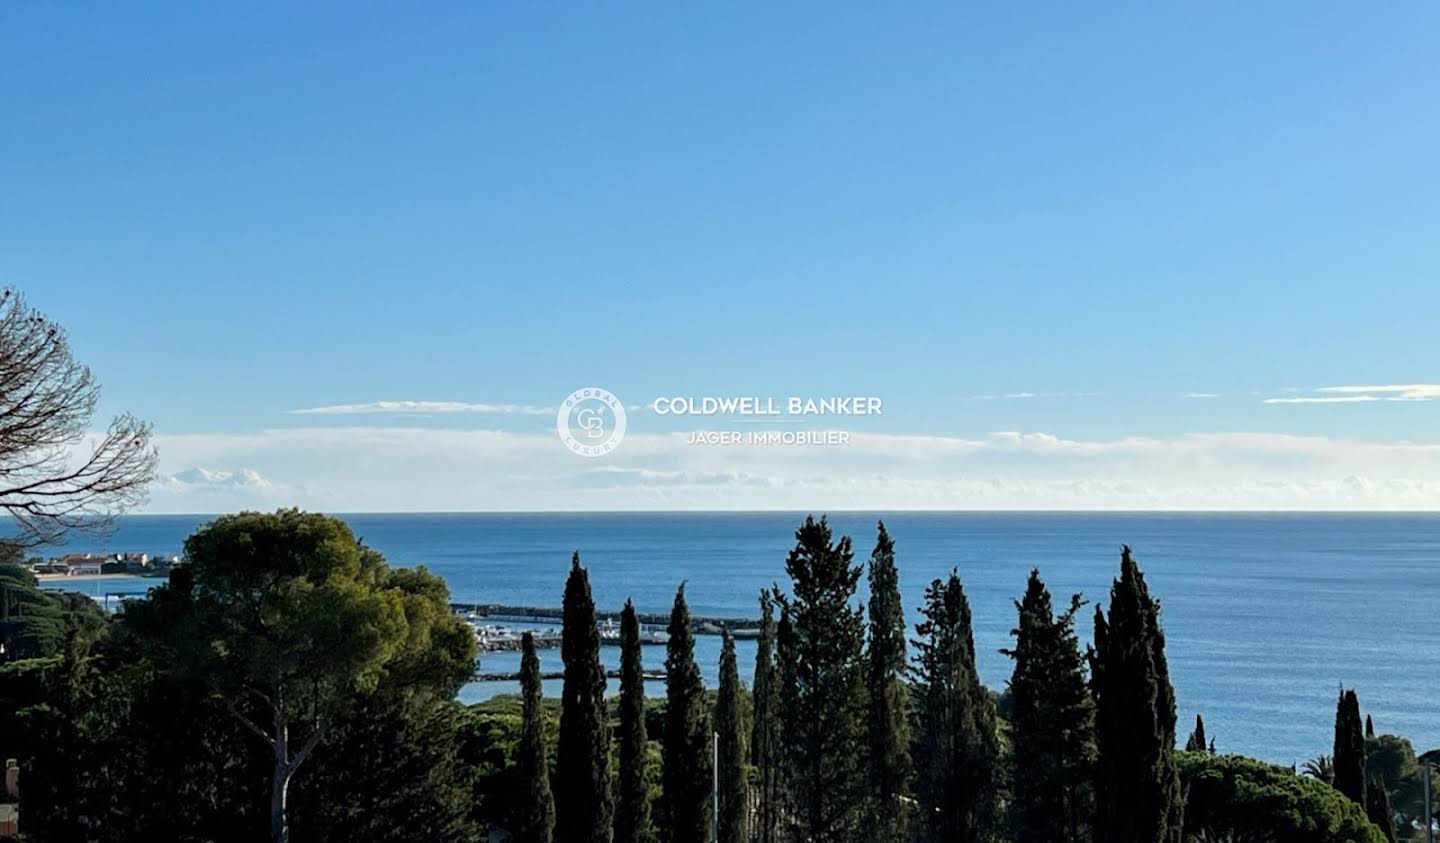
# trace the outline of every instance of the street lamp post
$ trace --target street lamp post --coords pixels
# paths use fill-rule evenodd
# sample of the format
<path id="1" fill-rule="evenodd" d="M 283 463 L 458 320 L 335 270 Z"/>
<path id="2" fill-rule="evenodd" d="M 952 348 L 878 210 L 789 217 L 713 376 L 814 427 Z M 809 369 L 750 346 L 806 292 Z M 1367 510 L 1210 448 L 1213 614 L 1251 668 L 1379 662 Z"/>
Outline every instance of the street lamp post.
<path id="1" fill-rule="evenodd" d="M 1424 817 L 1425 839 L 1426 843 L 1435 843 L 1434 819 L 1435 821 L 1435 805 L 1432 793 L 1432 768 L 1440 759 L 1440 750 L 1433 750 L 1418 757 L 1423 769 L 1424 783 Z"/>
<path id="2" fill-rule="evenodd" d="M 718 799 L 718 730 L 712 733 L 712 843 L 719 843 L 718 826 L 718 814 L 719 810 Z"/>

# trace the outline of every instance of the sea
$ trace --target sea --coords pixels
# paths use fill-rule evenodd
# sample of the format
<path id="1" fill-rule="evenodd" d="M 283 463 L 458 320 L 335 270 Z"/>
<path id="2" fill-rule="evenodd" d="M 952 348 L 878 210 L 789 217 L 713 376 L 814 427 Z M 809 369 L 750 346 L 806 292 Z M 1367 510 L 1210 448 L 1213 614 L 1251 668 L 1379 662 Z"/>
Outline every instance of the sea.
<path id="1" fill-rule="evenodd" d="M 1092 636 L 1094 603 L 1105 601 L 1125 543 L 1131 546 L 1161 607 L 1170 669 L 1177 695 L 1181 741 L 1199 713 L 1219 748 L 1289 765 L 1330 751 L 1337 691 L 1352 686 L 1380 732 L 1407 736 L 1420 751 L 1440 747 L 1440 514 L 1029 513 L 839 512 L 828 515 L 836 534 L 852 537 L 857 565 L 868 558 L 880 520 L 894 537 L 907 620 L 913 624 L 927 584 L 958 569 L 971 603 L 979 672 L 986 685 L 1003 690 L 1011 669 L 1007 648 L 1029 570 L 1037 567 L 1060 605 L 1077 592 L 1088 602 L 1076 629 L 1083 643 Z M 423 566 L 447 580 L 454 602 L 559 607 L 572 553 L 579 552 L 599 608 L 618 610 L 629 597 L 642 612 L 667 612 L 682 582 L 694 615 L 757 618 L 759 592 L 773 584 L 786 585 L 785 560 L 804 512 L 686 513 L 360 514 L 342 516 L 362 539 L 398 566 Z M 184 538 L 213 515 L 124 516 L 107 538 L 74 537 L 65 551 L 180 553 Z M 73 588 L 103 600 L 144 593 L 155 581 L 75 578 L 46 585 Z M 716 684 L 720 638 L 698 635 L 696 653 L 708 685 Z M 514 682 L 468 684 L 459 695 L 468 704 L 518 690 Z M 479 669 L 488 672 L 518 671 L 518 653 L 485 654 Z M 742 679 L 753 672 L 754 641 L 738 642 Z M 664 647 L 650 645 L 644 652 L 646 667 L 661 667 Z M 558 649 L 541 652 L 542 670 L 560 670 Z M 601 657 L 617 668 L 619 648 L 606 646 Z M 558 681 L 545 692 L 559 695 Z"/>

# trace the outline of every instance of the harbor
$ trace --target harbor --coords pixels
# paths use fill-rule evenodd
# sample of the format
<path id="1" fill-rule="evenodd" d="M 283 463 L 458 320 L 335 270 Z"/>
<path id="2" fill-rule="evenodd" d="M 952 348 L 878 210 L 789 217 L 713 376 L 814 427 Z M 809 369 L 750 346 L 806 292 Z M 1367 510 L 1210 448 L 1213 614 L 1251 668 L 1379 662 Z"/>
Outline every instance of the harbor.
<path id="1" fill-rule="evenodd" d="M 559 625 L 563 620 L 563 610 L 558 607 L 540 607 L 500 604 L 452 603 L 451 610 L 473 624 L 487 622 L 515 622 Z M 698 635 L 719 635 L 726 631 L 738 639 L 755 638 L 759 636 L 760 623 L 757 618 L 709 617 L 692 615 L 692 632 Z M 664 643 L 664 639 L 648 642 L 643 639 L 647 629 L 662 634 L 669 624 L 669 614 L 640 612 L 637 616 L 642 628 L 642 643 Z M 602 640 L 606 639 L 607 629 L 613 629 L 613 642 L 618 642 L 621 612 L 597 610 L 596 617 L 601 629 Z"/>
<path id="2" fill-rule="evenodd" d="M 474 675 L 472 681 L 479 682 L 512 682 L 519 681 L 521 677 L 520 672 L 481 672 L 477 671 Z M 644 681 L 665 681 L 667 677 L 666 672 L 659 670 L 646 670 L 641 673 Z M 540 673 L 541 681 L 561 681 L 564 677 L 563 671 L 549 671 Z M 611 669 L 606 671 L 607 679 L 619 679 L 621 675 L 619 670 Z"/>
<path id="3" fill-rule="evenodd" d="M 524 623 L 543 625 L 539 628 L 519 628 L 496 623 L 487 623 L 488 618 L 470 613 L 461 615 L 474 634 L 478 648 L 482 653 L 516 651 L 521 650 L 524 634 L 529 633 L 537 650 L 559 647 L 564 639 L 561 629 L 547 621 L 520 620 Z M 621 641 L 620 623 L 612 618 L 600 621 L 598 628 L 602 646 L 618 646 Z M 639 633 L 639 642 L 643 645 L 664 645 L 670 636 L 664 630 L 642 624 Z"/>

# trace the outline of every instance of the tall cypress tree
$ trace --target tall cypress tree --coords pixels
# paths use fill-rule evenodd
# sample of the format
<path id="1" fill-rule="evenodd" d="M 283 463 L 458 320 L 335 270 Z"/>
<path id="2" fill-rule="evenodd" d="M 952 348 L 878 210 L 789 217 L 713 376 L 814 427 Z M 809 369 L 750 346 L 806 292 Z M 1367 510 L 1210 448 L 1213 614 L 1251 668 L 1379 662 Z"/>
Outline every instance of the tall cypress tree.
<path id="1" fill-rule="evenodd" d="M 1017 603 L 1018 623 L 1012 634 L 1016 640 L 1014 649 L 1005 651 L 1015 662 L 1011 679 L 1013 759 L 1011 817 L 1017 841 L 1090 841 L 1094 810 L 1093 778 L 1095 761 L 1094 706 L 1087 683 L 1084 662 L 1074 630 L 1074 619 L 1083 604 L 1078 594 L 1072 597 L 1068 610 L 1055 616 L 1051 596 L 1037 570 L 1032 570 L 1024 598 Z"/>
<path id="2" fill-rule="evenodd" d="M 562 653 L 564 668 L 562 707 L 557 747 L 556 796 L 557 808 L 556 839 L 562 843 L 611 843 L 612 811 L 609 761 L 610 733 L 605 704 L 606 673 L 600 658 L 600 638 L 596 622 L 595 609 L 586 569 L 581 567 L 577 551 L 566 585 L 563 608 Z"/>
<path id="3" fill-rule="evenodd" d="M 780 639 L 794 667 L 794 696 L 785 709 L 784 731 L 790 750 L 789 788 L 800 838 L 816 843 L 836 843 L 853 840 L 858 831 L 865 784 L 864 753 L 863 641 L 864 635 L 863 610 L 851 605 L 862 570 L 852 564 L 853 554 L 848 536 L 834 542 L 827 520 L 808 517 L 796 533 L 796 545 L 787 558 L 786 569 L 792 584 L 792 595 L 780 601 L 794 633 Z"/>
<path id="4" fill-rule="evenodd" d="M 1112 583 L 1108 616 L 1097 606 L 1091 668 L 1096 707 L 1098 761 L 1096 783 L 1097 816 L 1096 839 L 1102 843 L 1179 843 L 1183 835 L 1183 797 L 1174 755 L 1176 740 L 1176 707 L 1164 650 L 1164 636 L 1159 623 L 1159 603 L 1151 598 L 1145 581 L 1127 546 L 1122 550 L 1121 577 Z"/>
<path id="5" fill-rule="evenodd" d="M 779 699 L 778 711 L 782 741 L 778 758 L 778 772 L 779 792 L 775 807 L 778 828 L 776 840 L 793 841 L 802 828 L 802 819 L 798 809 L 795 761 L 799 754 L 794 745 L 795 736 L 787 732 L 789 725 L 800 719 L 798 650 L 797 633 L 790 611 L 777 589 L 774 594 L 780 612 L 776 625 L 776 661 L 775 676 Z"/>
<path id="6" fill-rule="evenodd" d="M 694 658 L 694 641 L 684 584 L 677 591 L 668 629 L 666 668 L 667 674 L 667 705 L 663 753 L 663 783 L 666 829 L 670 843 L 694 843 L 709 839 L 711 782 L 711 733 L 701 674 Z"/>
<path id="7" fill-rule="evenodd" d="M 991 839 L 997 829 L 999 756 L 997 720 L 994 705 L 976 672 L 971 613 L 958 573 L 953 571 L 947 581 L 936 580 L 926 589 L 923 622 L 917 625 L 918 694 L 922 700 L 917 738 L 917 795 L 924 824 L 920 838 L 931 843 L 977 843 Z"/>
<path id="8" fill-rule="evenodd" d="M 756 843 L 777 843 L 780 793 L 780 777 L 781 761 L 780 686 L 775 663 L 776 624 L 774 618 L 774 599 L 768 590 L 762 590 L 759 597 L 761 617 L 752 690 L 753 710 L 750 756 L 754 767 L 758 796 L 754 833 Z"/>
<path id="9" fill-rule="evenodd" d="M 1362 807 L 1367 805 L 1365 794 L 1367 776 L 1363 725 L 1357 695 L 1353 690 L 1342 690 L 1337 703 L 1333 756 L 1334 774 L 1333 785 L 1337 790 Z"/>
<path id="10" fill-rule="evenodd" d="M 868 804 L 866 814 L 866 839 L 875 843 L 895 843 L 907 839 L 907 817 L 904 800 L 910 765 L 907 693 L 904 677 L 907 668 L 906 637 L 893 541 L 881 521 L 869 565 L 869 643 L 867 656 L 868 730 Z"/>
<path id="11" fill-rule="evenodd" d="M 647 776 L 647 741 L 644 706 L 645 694 L 639 623 L 632 601 L 627 600 L 621 616 L 621 686 L 619 708 L 618 802 L 615 813 L 615 843 L 652 843 L 654 836 L 651 822 Z"/>
<path id="12" fill-rule="evenodd" d="M 545 744 L 545 715 L 539 662 L 532 634 L 526 631 L 522 638 L 521 682 L 523 706 L 523 730 L 518 752 L 519 773 L 524 784 L 525 802 L 518 807 L 514 840 L 518 843 L 551 843 L 555 821 L 555 804 L 550 786 Z"/>
<path id="13" fill-rule="evenodd" d="M 1197 713 L 1195 726 L 1186 743 L 1185 750 L 1189 752 L 1207 752 L 1209 745 L 1207 739 L 1203 717 Z"/>
<path id="14" fill-rule="evenodd" d="M 1371 715 L 1365 715 L 1365 736 L 1367 739 L 1375 737 L 1375 731 L 1373 721 Z"/>
<path id="15" fill-rule="evenodd" d="M 746 768 L 746 746 L 741 701 L 740 683 L 737 666 L 734 640 L 727 630 L 724 634 L 719 669 L 719 685 L 716 704 L 715 729 L 718 735 L 718 843 L 749 843 Z"/>

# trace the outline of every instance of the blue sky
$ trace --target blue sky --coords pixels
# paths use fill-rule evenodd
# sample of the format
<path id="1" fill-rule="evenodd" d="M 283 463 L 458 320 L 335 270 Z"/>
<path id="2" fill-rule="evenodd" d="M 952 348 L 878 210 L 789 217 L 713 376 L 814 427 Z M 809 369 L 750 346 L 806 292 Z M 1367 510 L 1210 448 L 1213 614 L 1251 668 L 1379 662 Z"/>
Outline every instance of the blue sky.
<path id="1" fill-rule="evenodd" d="M 155 508 L 184 510 L 289 500 L 332 508 L 636 508 L 674 506 L 986 506 L 972 484 L 1001 484 L 1004 504 L 1079 505 L 1055 484 L 1135 484 L 1115 506 L 1426 506 L 1440 505 L 1439 400 L 1266 403 L 1266 399 L 1403 396 L 1399 391 L 1317 392 L 1320 388 L 1440 383 L 1440 9 L 1432 4 L 1232 3 L 986 9 L 958 4 L 537 8 L 511 4 L 250 4 L 229 8 L 137 3 L 74 9 L 33 3 L 0 6 L 0 278 L 64 324 L 105 385 L 104 413 L 132 410 L 155 421 L 170 485 L 156 491 Z M 885 441 L 821 458 L 771 454 L 681 456 L 664 445 L 683 432 L 643 413 L 631 419 L 632 453 L 602 465 L 556 453 L 552 417 L 506 412 L 294 414 L 299 409 L 395 400 L 551 407 L 575 387 L 595 384 L 641 405 L 660 395 L 878 395 L 886 415 L 852 425 Z M 1086 454 L 1140 440 L 1160 449 L 1078 464 L 1009 452 L 922 467 L 896 454 L 932 437 L 931 454 L 1011 433 L 1074 444 Z M 1254 495 L 1255 484 L 1318 484 L 1330 497 Z M 1345 497 L 1347 480 L 1379 495 Z"/>

